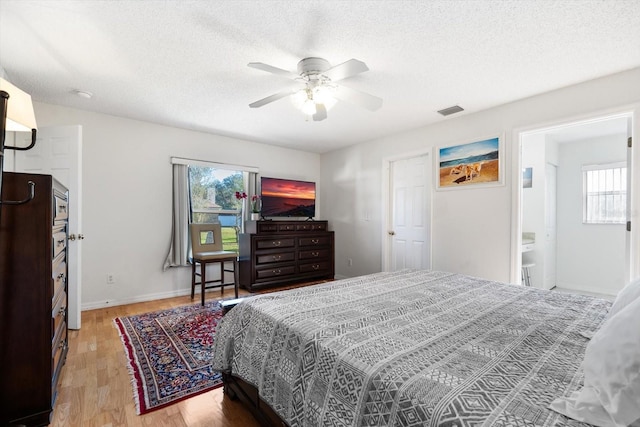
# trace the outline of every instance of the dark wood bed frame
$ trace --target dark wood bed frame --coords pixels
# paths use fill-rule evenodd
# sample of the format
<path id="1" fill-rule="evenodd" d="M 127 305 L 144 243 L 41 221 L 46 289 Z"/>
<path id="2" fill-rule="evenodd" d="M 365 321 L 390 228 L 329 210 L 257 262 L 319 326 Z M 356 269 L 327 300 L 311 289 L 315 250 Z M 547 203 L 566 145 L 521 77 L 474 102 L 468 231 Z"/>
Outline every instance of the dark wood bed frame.
<path id="1" fill-rule="evenodd" d="M 233 400 L 238 400 L 244 404 L 251 412 L 258 422 L 265 427 L 288 427 L 288 424 L 279 417 L 272 408 L 259 397 L 257 388 L 241 379 L 230 374 L 223 373 L 224 391 L 225 395 Z"/>

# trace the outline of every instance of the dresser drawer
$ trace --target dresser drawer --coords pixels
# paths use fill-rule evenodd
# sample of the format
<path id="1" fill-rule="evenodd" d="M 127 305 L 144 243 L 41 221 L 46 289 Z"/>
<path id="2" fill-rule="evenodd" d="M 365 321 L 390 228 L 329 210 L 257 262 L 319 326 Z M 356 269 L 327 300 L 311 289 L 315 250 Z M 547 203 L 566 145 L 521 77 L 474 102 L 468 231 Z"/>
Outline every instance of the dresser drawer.
<path id="1" fill-rule="evenodd" d="M 300 247 L 309 246 L 328 246 L 330 243 L 330 236 L 322 236 L 306 237 L 302 237 L 298 238 L 298 243 Z"/>
<path id="2" fill-rule="evenodd" d="M 277 232 L 278 230 L 277 224 L 275 224 L 275 222 L 270 221 L 268 222 L 258 222 L 257 225 L 257 231 L 260 233 L 268 233 Z"/>
<path id="3" fill-rule="evenodd" d="M 277 277 L 291 275 L 295 273 L 295 268 L 294 264 L 289 266 L 285 266 L 273 268 L 260 269 L 256 269 L 256 278 L 259 279 L 275 278 Z"/>
<path id="4" fill-rule="evenodd" d="M 57 331 L 56 338 L 52 344 L 52 360 L 51 360 L 53 372 L 51 383 L 52 401 L 55 401 L 56 391 L 60 376 L 61 371 L 65 361 L 65 357 L 68 347 L 66 322 L 63 321 Z"/>
<path id="5" fill-rule="evenodd" d="M 68 204 L 67 200 L 56 195 L 53 197 L 54 209 L 54 213 L 53 211 L 54 216 L 53 221 L 63 220 L 68 218 Z"/>
<path id="6" fill-rule="evenodd" d="M 283 262 L 292 261 L 295 259 L 295 252 L 279 252 L 277 253 L 273 253 L 261 255 L 256 255 L 256 264 L 262 264 Z"/>
<path id="7" fill-rule="evenodd" d="M 301 224 L 296 224 L 296 231 L 326 231 L 327 229 L 327 223 L 306 222 Z"/>
<path id="8" fill-rule="evenodd" d="M 62 251 L 66 248 L 67 244 L 67 237 L 66 232 L 64 226 L 60 227 L 56 227 L 52 236 L 52 242 L 53 254 L 52 254 L 54 258 Z"/>
<path id="9" fill-rule="evenodd" d="M 320 262 L 310 263 L 300 264 L 299 269 L 301 274 L 302 273 L 319 272 L 317 273 L 328 271 L 330 267 L 330 263 L 327 261 L 318 261 Z"/>
<path id="10" fill-rule="evenodd" d="M 257 249 L 264 249 L 283 248 L 287 248 L 291 247 L 291 248 L 295 246 L 295 238 L 285 238 L 283 239 L 273 239 L 257 240 L 256 245 Z"/>
<path id="11" fill-rule="evenodd" d="M 61 324 L 61 323 L 65 322 L 65 318 L 67 307 L 67 296 L 66 292 L 62 291 L 54 301 L 51 314 L 52 318 L 52 332 L 57 331 Z"/>
<path id="12" fill-rule="evenodd" d="M 313 250 L 303 250 L 299 252 L 299 259 L 301 260 L 314 259 L 321 259 L 328 258 L 330 253 L 330 249 L 317 249 Z"/>
<path id="13" fill-rule="evenodd" d="M 52 348 L 52 352 L 51 354 L 54 359 L 58 351 L 66 342 L 66 334 L 67 332 L 66 321 L 64 318 L 63 321 L 59 323 L 57 328 L 55 329 L 55 333 L 51 342 Z"/>
<path id="14" fill-rule="evenodd" d="M 65 289 L 67 272 L 66 259 L 65 257 L 66 253 L 62 252 L 58 256 L 53 262 L 52 275 L 53 282 L 52 295 L 52 302 L 56 300 L 57 295 L 59 294 L 61 289 L 63 290 Z"/>
<path id="15" fill-rule="evenodd" d="M 296 224 L 284 223 L 282 224 L 278 224 L 277 229 L 278 232 L 286 232 L 295 231 L 296 229 Z"/>

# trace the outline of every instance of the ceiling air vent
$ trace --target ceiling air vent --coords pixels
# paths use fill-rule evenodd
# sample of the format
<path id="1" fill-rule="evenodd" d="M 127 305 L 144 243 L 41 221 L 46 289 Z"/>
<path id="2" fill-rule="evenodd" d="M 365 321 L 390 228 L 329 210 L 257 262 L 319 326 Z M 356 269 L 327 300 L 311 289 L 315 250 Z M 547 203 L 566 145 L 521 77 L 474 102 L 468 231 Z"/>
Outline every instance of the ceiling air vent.
<path id="1" fill-rule="evenodd" d="M 461 107 L 457 105 L 451 107 L 443 109 L 438 111 L 438 113 L 444 116 L 446 116 L 463 111 L 465 110 Z"/>

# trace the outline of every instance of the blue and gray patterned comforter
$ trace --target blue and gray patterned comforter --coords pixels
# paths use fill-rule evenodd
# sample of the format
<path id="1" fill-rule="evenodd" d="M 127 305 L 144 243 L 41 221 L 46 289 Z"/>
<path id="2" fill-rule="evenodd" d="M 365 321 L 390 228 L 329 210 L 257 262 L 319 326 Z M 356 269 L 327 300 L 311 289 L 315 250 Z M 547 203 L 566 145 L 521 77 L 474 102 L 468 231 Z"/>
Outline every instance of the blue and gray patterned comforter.
<path id="1" fill-rule="evenodd" d="M 261 397 L 291 426 L 585 426 L 547 409 L 549 402 L 581 387 L 583 376 L 579 368 L 588 340 L 584 337 L 598 329 L 610 307 L 610 302 L 585 296 L 546 291 L 499 283 L 446 272 L 407 270 L 393 273 L 380 273 L 253 297 L 232 309 L 217 327 L 213 367 L 234 375 L 257 387 Z"/>

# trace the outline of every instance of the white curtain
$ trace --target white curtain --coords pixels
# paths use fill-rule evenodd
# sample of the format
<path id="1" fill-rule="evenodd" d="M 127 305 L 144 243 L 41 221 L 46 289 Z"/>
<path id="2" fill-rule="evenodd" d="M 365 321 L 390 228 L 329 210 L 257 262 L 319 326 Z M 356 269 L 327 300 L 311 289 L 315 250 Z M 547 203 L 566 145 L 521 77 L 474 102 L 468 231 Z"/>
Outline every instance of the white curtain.
<path id="1" fill-rule="evenodd" d="M 171 242 L 168 254 L 164 263 L 163 271 L 170 267 L 185 266 L 190 266 L 188 261 L 189 253 L 189 237 L 188 228 L 190 220 L 189 194 L 188 165 L 184 164 L 173 164 L 173 208 L 172 223 Z"/>

